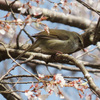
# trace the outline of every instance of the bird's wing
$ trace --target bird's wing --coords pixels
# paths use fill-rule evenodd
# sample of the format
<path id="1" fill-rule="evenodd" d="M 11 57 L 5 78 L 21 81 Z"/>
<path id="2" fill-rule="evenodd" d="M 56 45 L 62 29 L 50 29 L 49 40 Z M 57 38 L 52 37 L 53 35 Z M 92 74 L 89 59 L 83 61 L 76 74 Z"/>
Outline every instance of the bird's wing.
<path id="1" fill-rule="evenodd" d="M 53 29 L 48 30 L 51 32 L 49 33 L 48 33 L 45 31 L 38 33 L 33 36 L 32 37 L 44 39 L 53 39 L 66 40 L 70 38 L 69 36 L 71 35 L 67 35 L 73 33 L 68 31 L 63 30 Z"/>

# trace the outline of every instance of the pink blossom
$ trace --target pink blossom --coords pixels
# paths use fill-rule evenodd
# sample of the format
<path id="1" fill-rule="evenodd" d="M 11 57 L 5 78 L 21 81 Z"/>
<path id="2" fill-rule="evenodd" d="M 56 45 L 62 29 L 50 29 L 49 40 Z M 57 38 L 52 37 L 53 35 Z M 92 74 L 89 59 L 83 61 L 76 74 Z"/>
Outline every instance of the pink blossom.
<path id="1" fill-rule="evenodd" d="M 65 81 L 62 75 L 61 74 L 57 74 L 56 76 L 55 74 L 55 83 L 59 83 L 62 88 L 65 84 Z"/>
<path id="2" fill-rule="evenodd" d="M 29 9 L 29 13 L 32 15 L 33 15 L 37 16 L 42 14 L 42 12 L 40 8 L 37 8 L 33 6 L 32 5 Z"/>
<path id="3" fill-rule="evenodd" d="M 5 33 L 6 33 L 4 29 L 0 29 L 0 34 L 5 35 Z"/>
<path id="4" fill-rule="evenodd" d="M 54 5 L 51 10 L 59 11 L 57 10 L 59 10 L 58 5 L 57 3 L 54 3 Z"/>
<path id="5" fill-rule="evenodd" d="M 28 98 L 30 100 L 32 100 L 33 96 L 33 92 L 32 92 L 28 90 L 27 91 L 26 89 L 25 94 Z"/>
<path id="6" fill-rule="evenodd" d="M 17 9 L 23 14 L 26 12 L 27 12 L 28 6 L 29 5 L 25 4 L 21 7 Z"/>
<path id="7" fill-rule="evenodd" d="M 42 74 L 38 74 L 39 78 L 43 78 L 46 77 Z"/>

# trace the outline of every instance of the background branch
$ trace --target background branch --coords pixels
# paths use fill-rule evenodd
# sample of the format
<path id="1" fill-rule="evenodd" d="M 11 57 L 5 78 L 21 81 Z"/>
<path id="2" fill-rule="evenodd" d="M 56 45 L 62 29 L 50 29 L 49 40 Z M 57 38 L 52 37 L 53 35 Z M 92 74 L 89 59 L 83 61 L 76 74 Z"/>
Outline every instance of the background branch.
<path id="1" fill-rule="evenodd" d="M 81 29 L 86 29 L 90 27 L 92 27 L 93 28 L 96 24 L 96 22 L 93 22 L 90 20 L 82 17 L 70 15 L 66 15 L 62 13 L 54 11 L 49 10 L 44 8 L 37 8 L 40 9 L 42 12 L 42 14 L 38 16 L 36 16 L 34 17 L 40 18 L 42 15 L 48 17 L 47 20 L 53 22 L 57 23 L 61 23 L 67 25 L 73 26 Z M 11 6 L 14 13 L 20 13 L 20 11 L 18 11 L 18 7 L 19 9 L 22 5 L 22 3 L 18 1 L 17 1 Z M 0 0 L 0 9 L 7 11 L 10 11 L 10 9 L 6 4 L 5 0 Z M 13 2 L 9 1 L 7 2 L 10 4 Z M 23 14 L 26 15 L 28 15 L 28 13 Z"/>
<path id="2" fill-rule="evenodd" d="M 4 91 L 5 93 L 0 93 L 8 100 L 22 100 L 20 96 L 14 92 L 12 92 L 11 91 L 14 91 L 12 90 L 11 90 L 9 86 L 7 85 L 1 84 L 0 82 L 0 91 Z M 5 92 L 8 91 L 10 91 L 11 93 L 6 92 L 8 93 Z"/>

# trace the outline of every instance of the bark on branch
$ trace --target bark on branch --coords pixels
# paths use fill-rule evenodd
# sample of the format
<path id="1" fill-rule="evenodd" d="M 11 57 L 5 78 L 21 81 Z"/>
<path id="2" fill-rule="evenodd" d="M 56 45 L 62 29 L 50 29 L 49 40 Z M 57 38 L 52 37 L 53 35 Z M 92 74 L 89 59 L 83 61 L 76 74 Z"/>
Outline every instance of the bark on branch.
<path id="1" fill-rule="evenodd" d="M 94 27 L 96 24 L 96 22 L 92 22 L 92 21 L 83 17 L 81 17 L 70 15 L 66 15 L 60 12 L 58 12 L 42 8 L 38 8 L 42 11 L 42 13 L 39 17 L 38 15 L 37 18 L 41 17 L 42 15 L 48 17 L 48 19 L 47 20 L 52 22 L 61 23 L 67 25 L 73 26 L 81 29 L 86 29 L 90 27 Z M 23 4 L 18 1 L 15 2 L 15 3 L 11 5 L 11 7 L 14 13 L 21 13 L 18 11 L 18 7 L 19 9 L 22 5 Z M 0 0 L 0 8 L 1 10 L 10 11 L 10 7 L 6 4 L 5 0 Z M 11 4 L 12 2 L 8 0 L 7 0 L 8 4 Z M 26 15 L 28 15 L 28 13 L 23 14 Z"/>
<path id="2" fill-rule="evenodd" d="M 14 91 L 10 89 L 8 85 L 5 85 L 0 83 L 0 93 L 8 100 L 22 100 L 20 96 L 14 92 L 12 92 Z"/>

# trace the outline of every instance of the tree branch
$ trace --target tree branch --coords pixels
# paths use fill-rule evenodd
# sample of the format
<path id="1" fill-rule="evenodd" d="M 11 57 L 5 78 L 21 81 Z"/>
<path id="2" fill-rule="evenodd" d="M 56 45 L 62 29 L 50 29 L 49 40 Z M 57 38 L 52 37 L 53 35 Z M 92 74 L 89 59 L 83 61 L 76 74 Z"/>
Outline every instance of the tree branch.
<path id="1" fill-rule="evenodd" d="M 6 85 L 0 83 L 0 91 L 4 91 L 5 93 L 1 93 L 7 100 L 22 100 L 20 96 L 14 92 L 11 92 L 12 90 L 8 87 L 10 86 Z M 6 92 L 6 91 L 10 91 L 11 93 L 6 93 Z"/>
<path id="2" fill-rule="evenodd" d="M 40 53 L 30 52 L 26 52 L 23 56 L 24 58 L 25 56 L 24 61 L 26 57 L 26 60 L 29 56 L 30 58 L 30 55 L 33 55 L 35 60 L 36 59 L 43 60 L 41 61 L 34 61 L 33 59 L 30 61 L 28 62 L 36 63 L 37 64 L 41 64 L 45 65 L 45 63 L 42 61 L 45 61 L 46 62 L 47 61 L 52 62 L 67 63 L 73 65 L 73 63 L 70 63 L 65 60 L 61 59 L 56 59 L 56 56 L 53 60 L 51 56 L 52 55 L 48 55 Z M 12 44 L 12 47 L 10 47 L 7 45 L 5 45 L 9 51 L 13 58 L 17 58 L 16 57 L 24 52 L 24 50 L 14 49 L 16 48 L 16 44 Z M 91 72 L 96 72 L 94 71 L 99 72 L 99 71 L 100 70 L 96 71 L 98 70 L 95 70 L 96 69 L 100 69 L 99 65 L 100 66 L 99 62 L 98 64 L 94 63 L 91 63 L 83 61 L 81 62 L 86 66 L 88 66 L 92 68 L 95 68 L 94 70 L 89 70 Z M 2 46 L 0 46 L 0 61 L 2 61 L 6 59 L 10 59 L 9 58 L 4 47 Z M 78 71 L 77 67 L 76 69 L 70 69 L 68 66 L 67 68 L 64 66 L 59 67 L 58 64 L 56 67 L 55 64 L 49 63 L 48 63 L 49 66 L 52 66 L 56 68 L 70 70 L 74 70 Z M 26 44 L 28 48 L 29 45 Z M 22 59 L 23 61 L 23 58 Z"/>
<path id="3" fill-rule="evenodd" d="M 59 56 L 59 57 L 64 58 L 64 57 L 69 60 L 73 62 L 82 72 L 84 76 L 88 81 L 90 87 L 100 98 L 100 88 L 96 86 L 92 78 L 84 66 L 82 62 L 77 61 L 74 57 L 70 56 L 67 54 L 64 55 L 64 54 L 60 55 Z"/>
<path id="4" fill-rule="evenodd" d="M 42 8 L 38 8 L 41 10 L 42 14 L 36 17 L 38 18 L 42 16 L 42 15 L 48 17 L 47 20 L 52 22 L 61 23 L 67 25 L 73 26 L 81 29 L 87 29 L 89 27 L 94 27 L 96 24 L 96 22 L 92 22 L 88 19 L 81 17 L 70 15 L 66 15 L 60 12 L 58 12 Z M 19 9 L 22 5 L 23 4 L 18 1 L 17 1 L 11 6 L 14 13 L 20 13 L 20 11 L 18 11 L 18 7 Z M 5 1 L 6 0 L 0 0 L 0 9 L 7 11 L 10 11 L 9 5 L 8 7 Z M 10 1 L 6 1 L 10 4 L 13 2 Z M 28 13 L 23 14 L 26 15 L 28 15 Z"/>

